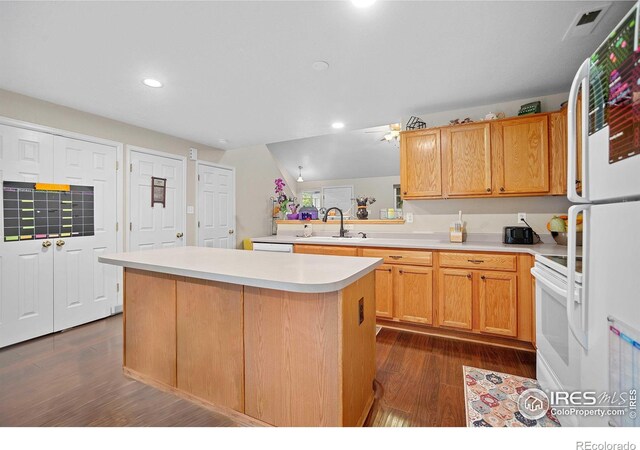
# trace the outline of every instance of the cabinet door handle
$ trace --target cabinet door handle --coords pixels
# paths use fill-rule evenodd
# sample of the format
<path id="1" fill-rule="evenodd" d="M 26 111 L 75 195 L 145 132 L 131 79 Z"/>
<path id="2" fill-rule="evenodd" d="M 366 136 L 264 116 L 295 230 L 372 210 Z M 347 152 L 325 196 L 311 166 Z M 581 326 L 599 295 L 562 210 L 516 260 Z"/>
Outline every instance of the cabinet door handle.
<path id="1" fill-rule="evenodd" d="M 484 260 L 478 260 L 472 259 L 468 259 L 467 261 L 474 264 L 479 264 L 484 263 Z"/>
<path id="2" fill-rule="evenodd" d="M 486 280 L 486 278 L 483 274 L 481 277 L 482 280 Z"/>
<path id="3" fill-rule="evenodd" d="M 402 274 L 403 274 L 403 270 L 399 270 L 399 273 Z"/>
<path id="4" fill-rule="evenodd" d="M 491 192 L 491 188 L 486 188 L 486 192 Z"/>
<path id="5" fill-rule="evenodd" d="M 405 191 L 404 190 L 403 195 L 407 195 L 407 191 Z"/>
<path id="6" fill-rule="evenodd" d="M 178 232 L 176 235 L 177 238 L 181 238 L 183 237 L 183 233 L 182 232 Z"/>
<path id="7" fill-rule="evenodd" d="M 51 241 L 47 240 L 46 240 L 42 242 L 42 247 L 47 248 L 51 246 L 52 245 Z"/>
<path id="8" fill-rule="evenodd" d="M 387 270 L 390 274 L 392 272 L 392 268 L 388 268 Z"/>
<path id="9" fill-rule="evenodd" d="M 389 258 L 396 260 L 402 259 L 402 256 L 396 255 L 390 255 Z"/>
<path id="10" fill-rule="evenodd" d="M 500 192 L 504 192 L 505 190 L 505 188 L 504 187 L 500 187 Z"/>
<path id="11" fill-rule="evenodd" d="M 472 278 L 472 274 L 470 273 L 468 273 L 467 276 L 468 279 L 471 279 Z"/>
<path id="12" fill-rule="evenodd" d="M 56 242 L 56 246 L 61 247 L 65 245 L 65 241 L 63 240 L 57 240 Z"/>

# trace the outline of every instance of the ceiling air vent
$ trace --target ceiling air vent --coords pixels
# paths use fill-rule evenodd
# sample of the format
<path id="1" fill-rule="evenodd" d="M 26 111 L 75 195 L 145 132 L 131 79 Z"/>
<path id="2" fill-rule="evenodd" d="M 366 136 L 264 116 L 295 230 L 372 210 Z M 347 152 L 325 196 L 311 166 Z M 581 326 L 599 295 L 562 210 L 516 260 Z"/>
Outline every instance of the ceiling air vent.
<path id="1" fill-rule="evenodd" d="M 591 34 L 605 14 L 611 3 L 601 4 L 592 6 L 587 10 L 582 10 L 576 15 L 564 37 L 563 40 L 567 40 L 576 37 L 582 37 Z"/>

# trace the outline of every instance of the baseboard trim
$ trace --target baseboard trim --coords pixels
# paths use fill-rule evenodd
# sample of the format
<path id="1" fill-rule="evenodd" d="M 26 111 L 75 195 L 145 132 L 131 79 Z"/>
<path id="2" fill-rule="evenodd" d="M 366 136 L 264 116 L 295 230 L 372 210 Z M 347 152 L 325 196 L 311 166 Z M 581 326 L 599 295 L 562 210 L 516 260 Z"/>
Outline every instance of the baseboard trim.
<path id="1" fill-rule="evenodd" d="M 532 343 L 491 336 L 470 334 L 449 330 L 393 321 L 378 318 L 376 324 L 384 328 L 410 332 L 460 341 L 477 343 L 487 345 L 504 348 L 509 348 L 535 353 L 536 349 Z"/>

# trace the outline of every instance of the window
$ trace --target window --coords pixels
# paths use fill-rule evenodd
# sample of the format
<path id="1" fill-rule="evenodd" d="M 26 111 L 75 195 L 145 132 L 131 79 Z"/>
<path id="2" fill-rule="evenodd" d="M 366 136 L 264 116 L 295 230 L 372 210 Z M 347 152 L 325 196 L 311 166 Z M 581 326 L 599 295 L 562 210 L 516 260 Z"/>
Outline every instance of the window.
<path id="1" fill-rule="evenodd" d="M 403 207 L 403 200 L 401 194 L 401 186 L 398 184 L 394 185 L 393 184 L 394 195 L 394 199 L 395 209 L 402 209 Z"/>
<path id="2" fill-rule="evenodd" d="M 301 206 L 306 207 L 312 207 L 314 206 L 319 209 L 321 206 L 321 191 L 303 191 L 302 194 L 302 199 Z"/>

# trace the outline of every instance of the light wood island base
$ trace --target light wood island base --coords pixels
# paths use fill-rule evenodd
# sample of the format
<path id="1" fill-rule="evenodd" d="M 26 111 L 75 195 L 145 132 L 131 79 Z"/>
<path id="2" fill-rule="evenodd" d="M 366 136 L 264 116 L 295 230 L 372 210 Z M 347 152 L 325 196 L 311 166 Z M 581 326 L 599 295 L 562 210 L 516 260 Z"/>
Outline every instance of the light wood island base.
<path id="1" fill-rule="evenodd" d="M 192 400 L 215 411 L 228 415 L 246 425 L 301 426 L 362 426 L 373 403 L 375 370 L 375 322 L 374 273 L 370 272 L 339 291 L 322 293 L 301 293 L 253 287 L 125 268 L 124 331 L 124 374 L 134 379 Z"/>

